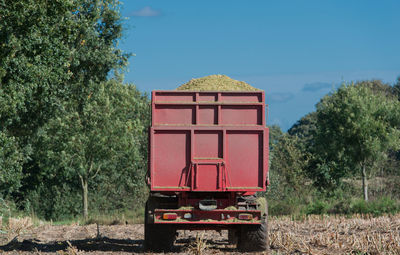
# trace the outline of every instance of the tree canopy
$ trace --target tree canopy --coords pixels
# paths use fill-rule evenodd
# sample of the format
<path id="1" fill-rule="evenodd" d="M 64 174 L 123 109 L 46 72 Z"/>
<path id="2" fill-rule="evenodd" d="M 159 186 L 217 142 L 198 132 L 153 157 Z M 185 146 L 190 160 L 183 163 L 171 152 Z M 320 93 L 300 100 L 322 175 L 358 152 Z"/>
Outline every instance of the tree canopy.
<path id="1" fill-rule="evenodd" d="M 10 127 L 9 132 L 16 136 L 28 136 L 53 116 L 63 102 L 72 97 L 85 97 L 89 95 L 88 84 L 95 82 L 105 81 L 111 70 L 118 70 L 125 65 L 128 55 L 124 54 L 116 47 L 122 32 L 122 27 L 118 1 L 110 0 L 85 0 L 49 1 L 21 0 L 23 1 L 1 1 L 0 15 L 1 19 L 0 26 L 0 119 L 3 128 Z"/>
<path id="2" fill-rule="evenodd" d="M 91 198 L 86 196 L 86 200 L 106 201 L 105 197 L 115 196 L 115 192 L 139 192 L 138 180 L 145 170 L 147 150 L 143 147 L 147 138 L 145 127 L 149 119 L 148 96 L 139 92 L 133 85 L 122 84 L 122 74 L 130 54 L 125 54 L 117 47 L 123 31 L 123 19 L 120 13 L 120 3 L 116 0 L 92 0 L 38 1 L 34 0 L 8 1 L 0 1 L 0 156 L 0 195 L 12 194 L 22 209 L 35 211 L 41 216 L 48 218 L 55 218 L 65 214 L 74 214 L 81 208 L 88 208 L 87 204 L 79 206 L 76 200 L 82 198 L 78 191 L 82 189 L 82 178 L 89 187 L 89 191 L 104 190 L 103 199 Z M 125 187 L 118 188 L 115 184 L 120 178 L 125 178 Z M 106 187 L 105 180 L 109 180 L 107 189 L 98 189 L 97 182 Z M 42 204 L 46 204 L 48 209 L 44 210 Z"/>
<path id="3" fill-rule="evenodd" d="M 99 185 L 100 181 L 105 186 L 113 186 L 107 191 L 112 194 L 119 190 L 124 191 L 131 190 L 133 197 L 135 193 L 135 187 L 143 187 L 143 180 L 146 166 L 145 147 L 147 139 L 146 132 L 149 121 L 149 103 L 147 97 L 140 94 L 134 86 L 121 84 L 115 81 L 98 84 L 98 90 L 87 99 L 81 112 L 78 105 L 67 105 L 60 115 L 48 122 L 40 131 L 39 142 L 41 150 L 38 156 L 40 169 L 46 172 L 46 176 L 52 176 L 57 177 L 64 174 L 67 179 L 79 180 L 82 189 L 83 209 L 83 214 L 86 219 L 88 215 L 88 199 L 89 185 Z"/>
<path id="4" fill-rule="evenodd" d="M 372 169 L 373 163 L 380 158 L 385 157 L 389 149 L 398 149 L 400 146 L 400 130 L 397 128 L 400 122 L 400 103 L 396 100 L 391 100 L 383 93 L 377 93 L 367 86 L 360 86 L 360 84 L 351 84 L 349 85 L 344 85 L 331 95 L 325 96 L 317 106 L 317 127 L 315 139 L 315 157 L 312 173 L 319 183 L 325 186 L 329 184 L 336 185 L 343 177 L 362 172 L 364 182 L 366 177 L 365 168 Z M 368 199 L 366 192 L 364 188 L 364 198 Z"/>

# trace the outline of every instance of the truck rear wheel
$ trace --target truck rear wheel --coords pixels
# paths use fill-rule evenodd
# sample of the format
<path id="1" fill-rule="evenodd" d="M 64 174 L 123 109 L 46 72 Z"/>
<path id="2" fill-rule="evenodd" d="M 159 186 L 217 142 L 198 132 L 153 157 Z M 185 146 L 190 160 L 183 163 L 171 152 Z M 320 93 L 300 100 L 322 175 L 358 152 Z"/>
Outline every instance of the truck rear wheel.
<path id="1" fill-rule="evenodd" d="M 145 209 L 145 215 L 144 234 L 145 238 L 144 243 L 144 248 L 146 251 L 161 252 L 167 252 L 172 250 L 174 242 L 176 238 L 176 229 L 171 226 L 167 225 L 159 224 L 154 224 L 149 214 L 154 212 L 154 210 L 158 204 L 155 198 L 149 198 L 146 204 Z"/>
<path id="2" fill-rule="evenodd" d="M 254 226 L 253 225 L 243 226 L 241 227 L 241 231 L 238 242 L 238 249 L 243 252 L 260 251 L 264 251 L 268 250 L 268 237 L 267 226 L 266 222 L 263 222 L 262 224 Z"/>
<path id="3" fill-rule="evenodd" d="M 265 204 L 265 212 L 262 219 L 262 223 L 259 225 L 242 225 L 240 229 L 238 238 L 238 242 L 237 246 L 239 250 L 243 252 L 262 251 L 269 251 L 268 223 L 268 210 L 266 202 Z"/>
<path id="4" fill-rule="evenodd" d="M 146 251 L 161 252 L 167 252 L 172 250 L 174 242 L 176 237 L 176 230 L 167 225 L 158 225 L 145 223 L 145 239 L 144 246 Z"/>
<path id="5" fill-rule="evenodd" d="M 228 232 L 228 243 L 231 244 L 237 245 L 238 241 L 238 230 L 236 229 L 229 229 Z"/>

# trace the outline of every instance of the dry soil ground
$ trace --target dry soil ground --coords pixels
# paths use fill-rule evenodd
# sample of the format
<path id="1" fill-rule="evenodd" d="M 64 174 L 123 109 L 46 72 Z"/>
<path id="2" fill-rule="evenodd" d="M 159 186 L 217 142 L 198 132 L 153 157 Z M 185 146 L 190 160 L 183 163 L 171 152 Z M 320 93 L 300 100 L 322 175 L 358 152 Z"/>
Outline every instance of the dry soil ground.
<path id="1" fill-rule="evenodd" d="M 289 218 L 270 218 L 270 254 L 400 254 L 400 215 L 395 216 L 386 216 L 377 218 L 356 216 L 352 218 L 329 216 L 311 216 L 299 221 L 294 221 Z M 3 231 L 0 235 L 0 254 L 69 254 L 110 254 L 114 255 L 143 253 L 143 225 L 138 224 L 134 225 L 99 226 L 99 237 L 96 225 L 78 226 L 79 225 L 59 226 L 44 225 L 39 227 L 32 227 Z M 232 245 L 227 244 L 227 233 L 223 231 L 222 234 L 213 231 L 204 233 L 204 238 L 209 245 L 203 254 L 239 254 Z M 181 231 L 175 244 L 176 248 L 172 254 L 189 254 L 188 245 L 193 244 L 197 232 Z M 16 238 L 12 236 L 20 233 Z"/>

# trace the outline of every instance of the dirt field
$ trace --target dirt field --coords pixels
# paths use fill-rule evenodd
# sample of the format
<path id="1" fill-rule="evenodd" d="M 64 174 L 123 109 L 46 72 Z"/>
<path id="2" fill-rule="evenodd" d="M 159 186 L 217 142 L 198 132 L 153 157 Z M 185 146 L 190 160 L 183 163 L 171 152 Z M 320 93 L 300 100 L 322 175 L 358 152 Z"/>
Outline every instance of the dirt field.
<path id="1" fill-rule="evenodd" d="M 374 218 L 366 217 L 356 217 L 350 218 L 330 216 L 312 216 L 299 221 L 293 221 L 289 218 L 270 219 L 270 254 L 400 254 L 400 215 Z M 57 226 L 45 225 L 38 227 L 23 226 L 18 228 L 18 224 L 14 224 L 14 229 L 0 232 L 0 254 L 90 254 L 109 254 L 116 255 L 122 254 L 143 253 L 143 224 L 129 225 L 100 226 L 98 233 L 96 225 L 80 226 L 76 225 L 64 226 Z M 216 232 L 205 232 L 204 237 L 209 246 L 203 254 L 239 254 L 233 245 L 229 245 L 227 241 L 227 232 L 223 231 L 221 234 Z M 172 254 L 189 254 L 188 246 L 194 243 L 195 235 L 203 232 L 180 231 L 179 236 L 175 244 L 176 248 Z"/>

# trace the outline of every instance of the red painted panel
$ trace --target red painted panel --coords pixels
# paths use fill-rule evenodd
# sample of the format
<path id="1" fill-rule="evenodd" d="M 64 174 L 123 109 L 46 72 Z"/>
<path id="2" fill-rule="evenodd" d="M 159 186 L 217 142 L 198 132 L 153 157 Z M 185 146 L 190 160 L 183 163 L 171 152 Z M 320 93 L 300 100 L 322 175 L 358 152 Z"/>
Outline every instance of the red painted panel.
<path id="1" fill-rule="evenodd" d="M 195 93 L 191 92 L 163 92 L 159 91 L 155 93 L 154 103 L 155 102 L 193 102 L 194 100 Z"/>
<path id="2" fill-rule="evenodd" d="M 227 131 L 227 168 L 228 176 L 230 181 L 231 187 L 262 187 L 259 180 L 262 179 L 263 172 L 262 161 L 263 154 L 262 141 L 262 132 L 240 131 Z"/>
<path id="3" fill-rule="evenodd" d="M 248 93 L 244 92 L 240 93 L 234 93 L 224 92 L 226 93 L 221 93 L 221 101 L 226 102 L 245 102 L 247 103 L 251 102 L 255 103 L 262 102 L 262 93 Z"/>
<path id="4" fill-rule="evenodd" d="M 260 125 L 262 122 L 262 106 L 260 106 L 252 105 L 254 106 L 242 105 L 238 106 L 222 106 L 221 109 L 221 124 L 225 124 L 248 125 Z"/>
<path id="5" fill-rule="evenodd" d="M 190 132 L 186 131 L 155 131 L 153 138 L 153 156 L 154 164 L 151 178 L 153 186 L 162 187 L 172 187 L 185 186 L 186 175 L 190 162 Z"/>
<path id="6" fill-rule="evenodd" d="M 199 124 L 205 125 L 206 124 L 213 125 L 217 124 L 218 120 L 217 106 L 199 106 Z"/>
<path id="7" fill-rule="evenodd" d="M 174 124 L 185 125 L 190 125 L 195 123 L 195 107 L 188 105 L 156 105 L 154 112 L 155 124 L 158 125 Z"/>
<path id="8" fill-rule="evenodd" d="M 194 158 L 222 158 L 222 132 L 218 131 L 195 131 L 194 144 Z"/>
<path id="9" fill-rule="evenodd" d="M 217 93 L 199 93 L 198 101 L 201 102 L 212 102 L 217 101 Z"/>
<path id="10" fill-rule="evenodd" d="M 195 185 L 195 191 L 215 191 L 219 188 L 218 184 L 219 178 L 218 169 L 217 165 L 213 164 L 198 164 L 200 165 L 196 165 Z"/>

